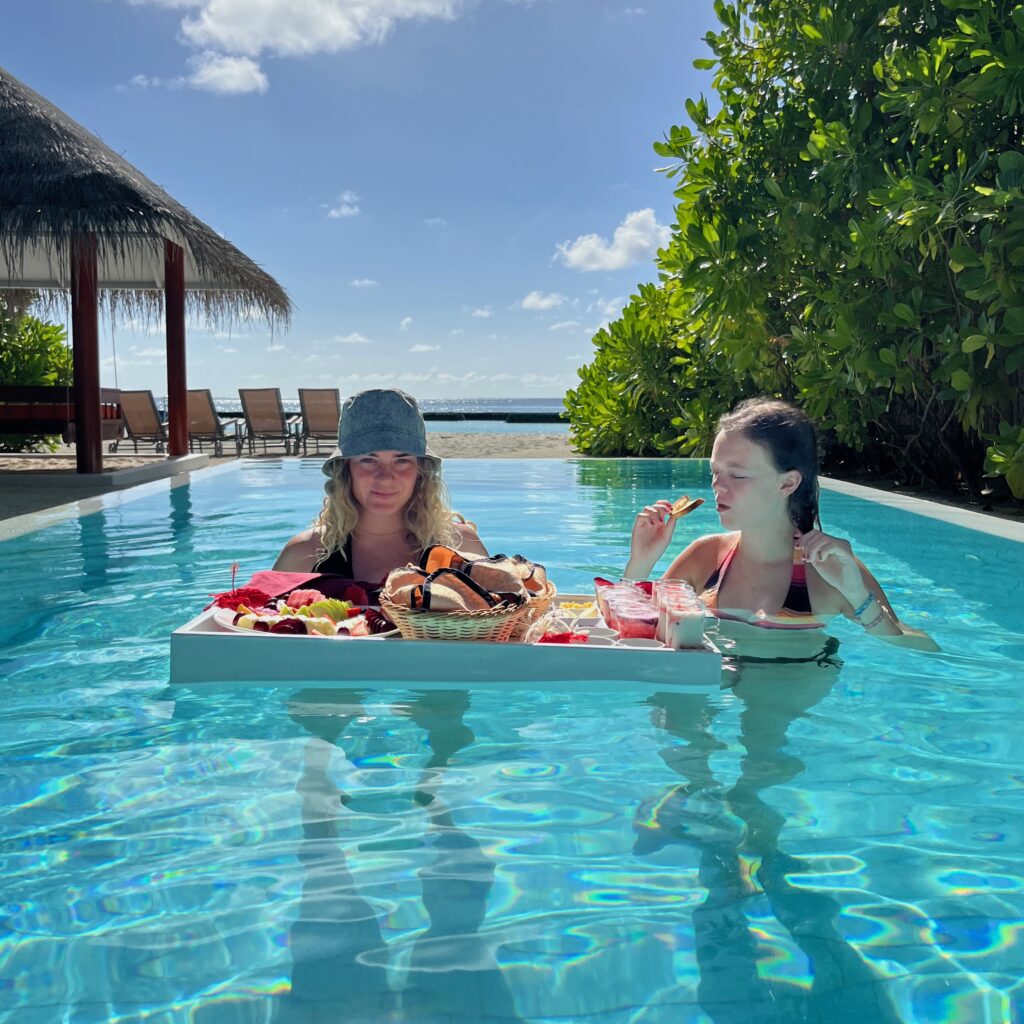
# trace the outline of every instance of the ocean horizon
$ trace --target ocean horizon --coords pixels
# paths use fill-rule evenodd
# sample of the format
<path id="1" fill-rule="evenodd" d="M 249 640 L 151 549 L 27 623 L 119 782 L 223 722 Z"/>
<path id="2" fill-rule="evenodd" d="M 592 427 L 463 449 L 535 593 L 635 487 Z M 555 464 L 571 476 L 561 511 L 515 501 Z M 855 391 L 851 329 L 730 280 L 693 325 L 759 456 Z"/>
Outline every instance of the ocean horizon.
<path id="1" fill-rule="evenodd" d="M 454 413 L 518 414 L 529 413 L 558 414 L 564 411 L 563 397 L 530 397 L 526 398 L 458 398 L 416 399 L 423 413 Z M 236 396 L 213 397 L 217 412 L 224 414 L 241 414 L 240 398 Z M 282 405 L 286 413 L 300 413 L 299 400 L 282 397 Z M 155 396 L 159 410 L 165 413 L 167 408 L 167 396 Z"/>

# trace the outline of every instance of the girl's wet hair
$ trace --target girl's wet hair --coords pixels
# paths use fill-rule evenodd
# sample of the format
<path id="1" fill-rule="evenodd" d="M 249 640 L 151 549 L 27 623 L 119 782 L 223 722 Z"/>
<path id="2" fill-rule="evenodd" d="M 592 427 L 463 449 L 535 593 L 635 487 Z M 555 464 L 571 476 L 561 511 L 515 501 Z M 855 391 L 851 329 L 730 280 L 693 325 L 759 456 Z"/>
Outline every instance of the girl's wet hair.
<path id="1" fill-rule="evenodd" d="M 780 472 L 795 470 L 801 474 L 801 484 L 788 498 L 789 515 L 795 526 L 803 533 L 820 526 L 818 471 L 818 435 L 814 423 L 802 410 L 781 400 L 758 398 L 744 401 L 719 420 L 718 429 L 722 432 L 738 432 L 767 451 L 775 468 Z"/>

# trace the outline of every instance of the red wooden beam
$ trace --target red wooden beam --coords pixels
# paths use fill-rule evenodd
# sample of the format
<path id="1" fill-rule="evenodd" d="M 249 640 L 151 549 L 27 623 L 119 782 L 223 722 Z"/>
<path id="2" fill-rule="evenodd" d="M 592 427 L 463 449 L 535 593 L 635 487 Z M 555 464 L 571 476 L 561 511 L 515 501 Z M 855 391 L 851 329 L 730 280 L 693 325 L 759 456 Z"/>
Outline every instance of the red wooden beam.
<path id="1" fill-rule="evenodd" d="M 72 245 L 71 268 L 71 291 L 77 472 L 82 473 L 101 473 L 103 468 L 101 428 L 97 269 L 97 246 L 95 234 L 75 236 Z"/>
<path id="2" fill-rule="evenodd" d="M 185 308 L 185 260 L 183 248 L 169 240 L 165 240 L 165 312 L 166 334 L 168 412 L 168 455 L 173 456 L 182 456 L 188 453 L 188 425 Z"/>

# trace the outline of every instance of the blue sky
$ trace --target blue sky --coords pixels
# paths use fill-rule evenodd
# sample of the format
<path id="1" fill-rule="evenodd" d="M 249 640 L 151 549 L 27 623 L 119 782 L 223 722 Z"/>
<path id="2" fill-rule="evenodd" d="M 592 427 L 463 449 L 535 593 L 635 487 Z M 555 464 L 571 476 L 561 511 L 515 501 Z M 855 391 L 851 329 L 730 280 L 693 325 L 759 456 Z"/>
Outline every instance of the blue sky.
<path id="1" fill-rule="evenodd" d="M 220 333 L 195 324 L 189 334 L 189 384 L 229 396 L 240 386 L 280 386 L 287 398 L 300 386 L 339 386 L 343 392 L 396 383 L 421 398 L 555 396 L 575 384 L 577 368 L 590 358 L 594 330 L 615 315 L 639 282 L 655 279 L 653 253 L 666 237 L 674 200 L 651 144 L 685 116 L 683 100 L 710 90 L 710 73 L 692 69 L 692 59 L 708 55 L 703 35 L 715 26 L 711 0 L 40 0 L 6 5 L 0 63 L 92 131 L 277 277 L 298 307 L 291 331 L 273 341 L 262 327 Z M 165 392 L 161 326 L 120 324 L 104 336 L 104 385 L 114 385 L 113 340 L 119 386 Z"/>

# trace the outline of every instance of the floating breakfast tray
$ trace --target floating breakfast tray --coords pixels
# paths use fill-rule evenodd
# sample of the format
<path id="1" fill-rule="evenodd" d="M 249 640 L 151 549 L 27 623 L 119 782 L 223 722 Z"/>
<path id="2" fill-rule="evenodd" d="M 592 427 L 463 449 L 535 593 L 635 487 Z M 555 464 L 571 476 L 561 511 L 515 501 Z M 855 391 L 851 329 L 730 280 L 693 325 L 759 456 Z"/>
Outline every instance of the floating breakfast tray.
<path id="1" fill-rule="evenodd" d="M 607 646 L 420 640 L 400 638 L 330 638 L 227 631 L 217 624 L 211 608 L 171 634 L 171 684 L 283 684 L 313 682 L 343 686 L 395 682 L 430 689 L 466 686 L 515 685 L 528 689 L 559 688 L 564 684 L 644 683 L 662 685 L 720 685 L 722 654 L 706 637 L 703 647 L 684 651 Z"/>

